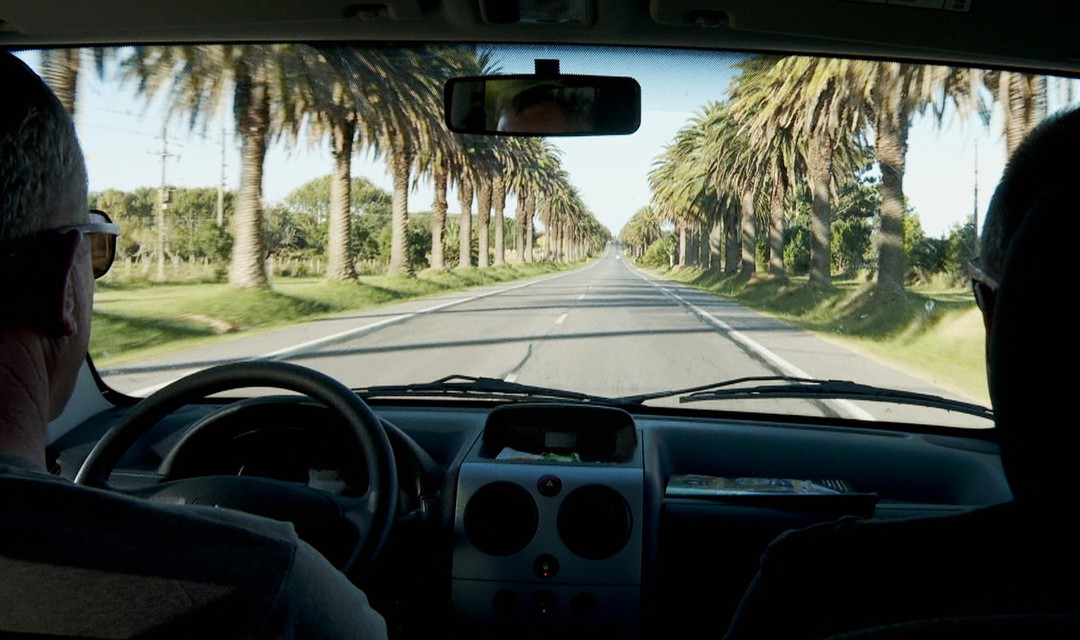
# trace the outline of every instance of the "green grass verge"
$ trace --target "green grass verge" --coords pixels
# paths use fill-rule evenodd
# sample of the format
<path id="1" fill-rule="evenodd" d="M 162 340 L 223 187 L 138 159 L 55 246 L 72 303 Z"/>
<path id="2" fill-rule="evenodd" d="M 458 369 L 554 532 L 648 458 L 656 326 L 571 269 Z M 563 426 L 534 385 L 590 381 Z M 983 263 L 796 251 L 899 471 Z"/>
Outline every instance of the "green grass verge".
<path id="1" fill-rule="evenodd" d="M 829 286 L 810 285 L 804 277 L 785 280 L 757 277 L 748 282 L 692 267 L 656 273 L 662 277 L 728 298 L 796 325 L 939 386 L 984 403 L 989 403 L 985 370 L 984 332 L 981 317 L 968 289 L 910 288 L 903 291 L 885 292 L 866 282 L 838 280 Z"/>
<path id="2" fill-rule="evenodd" d="M 566 270 L 581 265 L 559 265 L 544 262 L 525 265 L 509 265 L 485 269 L 457 269 L 450 271 L 421 271 L 413 277 L 365 276 L 354 282 L 329 282 L 319 278 L 275 278 L 272 288 L 265 290 L 238 289 L 223 283 L 185 283 L 109 282 L 107 278 L 97 283 L 90 353 L 98 367 L 134 360 L 258 331 L 411 299 Z"/>

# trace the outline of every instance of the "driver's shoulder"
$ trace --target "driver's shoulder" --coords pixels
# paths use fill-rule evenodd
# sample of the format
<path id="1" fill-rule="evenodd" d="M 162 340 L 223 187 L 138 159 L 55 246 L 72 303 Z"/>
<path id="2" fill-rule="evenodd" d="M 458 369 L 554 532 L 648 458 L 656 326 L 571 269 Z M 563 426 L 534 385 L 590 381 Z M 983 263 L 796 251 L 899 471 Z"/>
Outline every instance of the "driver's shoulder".
<path id="1" fill-rule="evenodd" d="M 286 572 L 300 542 L 291 524 L 231 510 L 207 506 L 153 503 L 119 493 L 82 486 L 44 472 L 7 464 L 0 464 L 0 501 L 3 505 L 0 516 L 8 531 L 20 530 L 40 541 L 59 540 L 92 542 L 93 553 L 98 556 L 115 554 L 119 557 L 152 556 L 169 565 L 168 556 L 214 556 L 222 560 L 242 561 L 243 557 L 258 556 L 263 566 L 279 565 Z"/>

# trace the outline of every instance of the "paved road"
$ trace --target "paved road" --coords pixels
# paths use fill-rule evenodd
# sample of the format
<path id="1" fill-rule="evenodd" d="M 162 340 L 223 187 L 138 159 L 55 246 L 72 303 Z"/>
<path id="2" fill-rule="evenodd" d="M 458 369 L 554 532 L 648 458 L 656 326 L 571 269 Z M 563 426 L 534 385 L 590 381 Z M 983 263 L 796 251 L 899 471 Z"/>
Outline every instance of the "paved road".
<path id="1" fill-rule="evenodd" d="M 780 322 L 731 303 L 642 273 L 611 251 L 603 259 L 576 271 L 425 299 L 254 335 L 105 371 L 107 381 L 118 389 L 141 396 L 201 366 L 254 357 L 281 359 L 322 370 L 352 386 L 425 382 L 453 374 L 477 375 L 614 397 L 749 376 L 772 375 L 849 379 L 869 384 L 942 395 L 947 392 Z M 913 419 L 913 411 L 936 423 L 983 426 L 987 423 L 972 418 L 893 405 L 847 401 L 759 400 L 724 403 L 725 408 L 903 421 Z M 715 408 L 717 403 L 701 403 L 688 407 Z"/>

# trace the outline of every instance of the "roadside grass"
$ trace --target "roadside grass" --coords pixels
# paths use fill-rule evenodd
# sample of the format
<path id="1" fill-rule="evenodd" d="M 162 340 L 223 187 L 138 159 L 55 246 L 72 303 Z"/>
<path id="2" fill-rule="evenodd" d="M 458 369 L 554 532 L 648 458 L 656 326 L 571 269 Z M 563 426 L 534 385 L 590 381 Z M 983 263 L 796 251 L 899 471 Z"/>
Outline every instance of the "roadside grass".
<path id="1" fill-rule="evenodd" d="M 110 282 L 107 278 L 97 283 L 90 354 L 98 368 L 213 342 L 235 336 L 412 299 L 567 270 L 579 266 L 542 262 L 479 269 L 472 268 L 438 272 L 425 269 L 412 277 L 378 275 L 361 277 L 355 282 L 331 282 L 315 277 L 275 277 L 269 290 L 247 290 L 235 288 L 224 283 L 188 282 L 158 284 L 145 281 Z"/>
<path id="2" fill-rule="evenodd" d="M 941 387 L 989 405 L 985 368 L 984 335 L 981 316 L 968 290 L 936 286 L 914 286 L 902 291 L 886 292 L 863 280 L 836 280 L 830 285 L 810 285 L 804 277 L 785 280 L 756 276 L 749 281 L 695 268 L 678 268 L 655 273 L 659 276 L 725 297 L 788 322 Z"/>

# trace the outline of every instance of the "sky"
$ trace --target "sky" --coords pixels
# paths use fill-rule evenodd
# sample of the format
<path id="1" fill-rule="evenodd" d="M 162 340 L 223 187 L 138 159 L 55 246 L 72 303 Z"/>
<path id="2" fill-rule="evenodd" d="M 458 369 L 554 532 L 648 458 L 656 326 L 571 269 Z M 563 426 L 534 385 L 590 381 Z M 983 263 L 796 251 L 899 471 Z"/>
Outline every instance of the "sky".
<path id="1" fill-rule="evenodd" d="M 642 126 L 634 135 L 551 139 L 563 152 L 563 162 L 589 209 L 615 235 L 635 211 L 650 203 L 647 175 L 659 153 L 691 115 L 708 101 L 722 98 L 730 80 L 734 55 L 695 51 L 633 50 L 609 48 L 585 52 L 567 47 L 536 46 L 528 47 L 500 47 L 494 54 L 502 73 L 532 73 L 534 58 L 559 58 L 563 73 L 631 75 L 642 85 Z M 239 141 L 232 132 L 231 111 L 226 108 L 216 118 L 192 128 L 187 121 L 172 120 L 164 130 L 168 154 L 162 163 L 164 113 L 159 100 L 148 104 L 130 88 L 88 72 L 81 75 L 76 123 L 87 159 L 91 190 L 114 188 L 126 190 L 162 184 L 162 171 L 169 186 L 215 187 L 221 182 L 223 157 L 225 188 L 235 189 L 239 182 Z M 916 118 L 910 130 L 904 189 L 928 236 L 940 236 L 978 210 L 980 222 L 1005 162 L 999 114 L 995 112 L 988 126 L 947 113 L 942 127 L 931 117 Z M 302 144 L 290 151 L 285 143 L 277 143 L 267 153 L 263 195 L 268 205 L 280 200 L 304 182 L 330 173 L 331 163 L 328 146 Z M 361 151 L 354 159 L 353 171 L 389 191 L 392 183 L 382 161 Z M 429 211 L 434 195 L 430 183 L 422 181 L 410 192 L 409 211 Z M 451 212 L 457 212 L 456 195 L 451 191 L 449 198 Z M 32 67 L 36 65 L 36 54 L 23 54 Z M 1051 90 L 1051 111 L 1059 106 Z"/>

